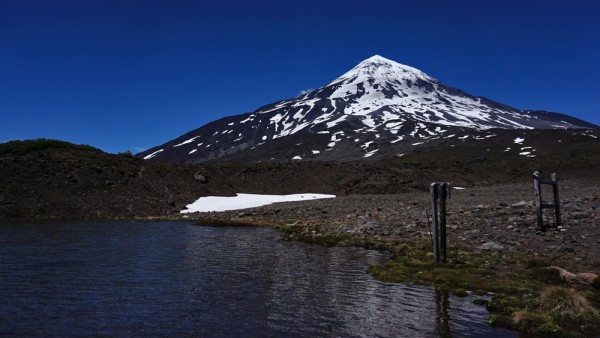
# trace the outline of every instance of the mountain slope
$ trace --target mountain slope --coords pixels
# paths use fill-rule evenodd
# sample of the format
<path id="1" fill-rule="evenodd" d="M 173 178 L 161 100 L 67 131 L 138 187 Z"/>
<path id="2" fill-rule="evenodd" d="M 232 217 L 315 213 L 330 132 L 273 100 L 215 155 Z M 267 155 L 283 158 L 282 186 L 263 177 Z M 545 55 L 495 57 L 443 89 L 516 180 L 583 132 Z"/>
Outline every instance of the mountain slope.
<path id="1" fill-rule="evenodd" d="M 598 128 L 591 124 L 562 114 L 537 111 L 524 111 L 484 98 L 472 96 L 460 90 L 449 87 L 419 70 L 376 55 L 365 60 L 349 71 L 328 84 L 304 95 L 263 106 L 254 112 L 225 118 L 215 121 L 159 146 L 139 154 L 141 158 L 172 162 L 203 162 L 217 159 L 256 160 L 297 160 L 308 159 L 351 160 L 373 157 L 380 157 L 409 152 L 416 147 L 434 145 L 436 141 L 451 137 L 463 137 L 473 134 L 485 138 L 495 134 L 490 129 L 537 129 Z"/>

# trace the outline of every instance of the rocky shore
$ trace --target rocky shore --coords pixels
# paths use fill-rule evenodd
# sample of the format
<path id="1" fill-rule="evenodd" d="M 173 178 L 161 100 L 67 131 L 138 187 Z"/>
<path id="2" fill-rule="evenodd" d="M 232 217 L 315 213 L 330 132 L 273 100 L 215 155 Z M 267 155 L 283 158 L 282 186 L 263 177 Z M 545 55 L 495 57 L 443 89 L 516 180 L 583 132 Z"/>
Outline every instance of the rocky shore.
<path id="1" fill-rule="evenodd" d="M 414 191 L 397 194 L 375 195 L 348 195 L 335 198 L 300 202 L 279 203 L 258 208 L 224 212 L 197 213 L 174 217 L 194 220 L 207 225 L 235 223 L 275 226 L 281 230 L 285 239 L 298 240 L 325 245 L 354 245 L 390 251 L 392 261 L 368 269 L 375 277 L 384 281 L 422 283 L 459 295 L 493 293 L 491 301 L 476 299 L 477 303 L 485 306 L 490 312 L 488 324 L 510 328 L 536 335 L 570 337 L 596 337 L 600 332 L 600 186 L 596 181 L 564 180 L 559 183 L 561 198 L 562 225 L 542 231 L 537 224 L 533 184 L 502 184 L 454 189 L 447 206 L 448 263 L 434 264 L 431 244 L 429 195 L 427 191 Z M 544 220 L 551 225 L 555 222 L 553 212 L 545 212 Z"/>
<path id="2" fill-rule="evenodd" d="M 570 268 L 600 269 L 600 185 L 596 182 L 589 182 L 578 180 L 564 180 L 559 183 L 563 226 L 550 228 L 543 232 L 538 228 L 534 202 L 533 184 L 502 184 L 485 187 L 477 187 L 454 190 L 448 202 L 448 245 L 476 251 L 496 252 L 501 255 L 517 255 L 526 258 L 544 257 L 562 263 Z M 363 237 L 367 236 L 385 241 L 411 242 L 416 241 L 430 241 L 430 208 L 428 191 L 413 191 L 400 194 L 376 195 L 350 195 L 329 199 L 301 202 L 279 203 L 258 208 L 234 211 L 187 214 L 183 217 L 209 223 L 213 221 L 232 221 L 241 223 L 304 226 L 304 231 L 316 234 L 343 235 Z M 554 213 L 545 211 L 544 220 L 554 224 Z"/>

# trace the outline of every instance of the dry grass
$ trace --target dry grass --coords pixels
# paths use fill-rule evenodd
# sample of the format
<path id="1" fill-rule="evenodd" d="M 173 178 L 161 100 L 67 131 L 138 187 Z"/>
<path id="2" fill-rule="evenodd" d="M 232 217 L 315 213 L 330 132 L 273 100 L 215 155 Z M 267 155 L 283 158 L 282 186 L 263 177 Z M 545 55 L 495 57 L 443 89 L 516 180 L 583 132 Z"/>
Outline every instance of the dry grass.
<path id="1" fill-rule="evenodd" d="M 527 310 L 521 310 L 513 313 L 513 320 L 515 325 L 519 330 L 530 333 L 538 333 L 541 326 L 551 321 L 551 317 L 546 314 L 542 313 L 535 312 L 531 312 Z"/>
<path id="2" fill-rule="evenodd" d="M 557 286 L 550 286 L 543 290 L 538 299 L 538 303 L 540 307 L 563 319 L 574 319 L 583 314 L 598 316 L 598 311 L 593 307 L 592 307 L 588 300 L 576 290 L 572 288 L 568 288 Z"/>

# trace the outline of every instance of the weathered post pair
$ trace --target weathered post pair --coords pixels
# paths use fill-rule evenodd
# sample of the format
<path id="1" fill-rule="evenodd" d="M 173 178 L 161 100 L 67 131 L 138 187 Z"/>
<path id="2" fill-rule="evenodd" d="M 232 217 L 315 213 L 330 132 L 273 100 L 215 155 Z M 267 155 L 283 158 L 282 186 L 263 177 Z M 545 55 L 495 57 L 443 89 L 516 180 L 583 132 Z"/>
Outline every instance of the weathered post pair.
<path id="1" fill-rule="evenodd" d="M 435 182 L 430 185 L 430 197 L 432 208 L 432 233 L 433 251 L 436 262 L 445 261 L 447 260 L 446 220 L 446 200 L 450 198 L 450 186 L 448 182 Z"/>
<path id="2" fill-rule="evenodd" d="M 535 198 L 538 225 L 542 231 L 551 226 L 544 224 L 543 218 L 543 209 L 554 209 L 556 222 L 555 225 L 557 227 L 561 226 L 560 202 L 558 188 L 558 178 L 556 173 L 551 173 L 551 180 L 543 180 L 541 177 L 541 172 L 536 170 L 533 174 L 534 178 Z M 553 192 L 554 203 L 551 204 L 543 203 L 542 196 L 542 185 L 551 185 Z"/>
<path id="3" fill-rule="evenodd" d="M 450 184 L 447 182 L 435 182 L 430 184 L 430 197 L 432 209 L 432 239 L 434 258 L 438 262 L 447 260 L 446 212 L 446 200 L 450 198 Z M 533 175 L 534 177 L 535 199 L 537 215 L 537 221 L 541 231 L 545 231 L 550 225 L 544 224 L 543 217 L 543 209 L 554 209 L 556 221 L 554 226 L 558 227 L 561 226 L 561 221 L 560 202 L 558 188 L 558 178 L 556 173 L 552 173 L 551 180 L 542 180 L 540 171 L 535 171 Z M 543 203 L 542 196 L 542 185 L 552 185 L 554 203 Z"/>

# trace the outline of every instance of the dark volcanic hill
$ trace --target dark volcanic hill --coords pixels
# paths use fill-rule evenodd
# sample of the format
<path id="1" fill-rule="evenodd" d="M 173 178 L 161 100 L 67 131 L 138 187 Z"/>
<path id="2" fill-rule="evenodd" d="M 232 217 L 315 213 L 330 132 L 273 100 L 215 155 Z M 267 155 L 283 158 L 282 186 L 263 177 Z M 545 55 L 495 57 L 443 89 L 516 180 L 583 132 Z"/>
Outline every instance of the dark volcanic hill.
<path id="1" fill-rule="evenodd" d="M 511 183 L 520 182 L 530 187 L 532 170 L 540 169 L 546 173 L 558 172 L 561 179 L 575 178 L 597 183 L 600 179 L 600 131 L 572 130 L 509 130 L 495 137 L 456 141 L 453 137 L 441 140 L 438 147 L 418 148 L 406 156 L 370 161 L 355 161 L 347 163 L 328 161 L 246 162 L 216 162 L 197 164 L 156 163 L 125 155 L 108 154 L 94 148 L 55 141 L 40 140 L 0 143 L 0 219 L 23 218 L 66 218 L 70 219 L 161 216 L 174 215 L 201 196 L 213 195 L 224 196 L 241 192 L 265 194 L 288 194 L 302 192 L 316 192 L 340 195 L 353 194 L 389 194 L 415 190 L 425 192 L 432 181 L 448 181 L 457 186 L 469 187 L 507 182 Z"/>
<path id="2" fill-rule="evenodd" d="M 242 161 L 337 160 L 347 161 L 368 158 L 380 158 L 409 153 L 417 149 L 435 146 L 448 139 L 460 142 L 477 142 L 482 139 L 495 137 L 504 130 L 525 129 L 597 129 L 595 125 L 563 114 L 531 110 L 521 110 L 481 97 L 477 97 L 447 86 L 417 69 L 374 55 L 325 86 L 303 95 L 264 106 L 254 112 L 224 118 L 208 124 L 164 144 L 140 153 L 138 157 L 164 162 L 177 162 L 198 163 L 217 159 Z"/>

